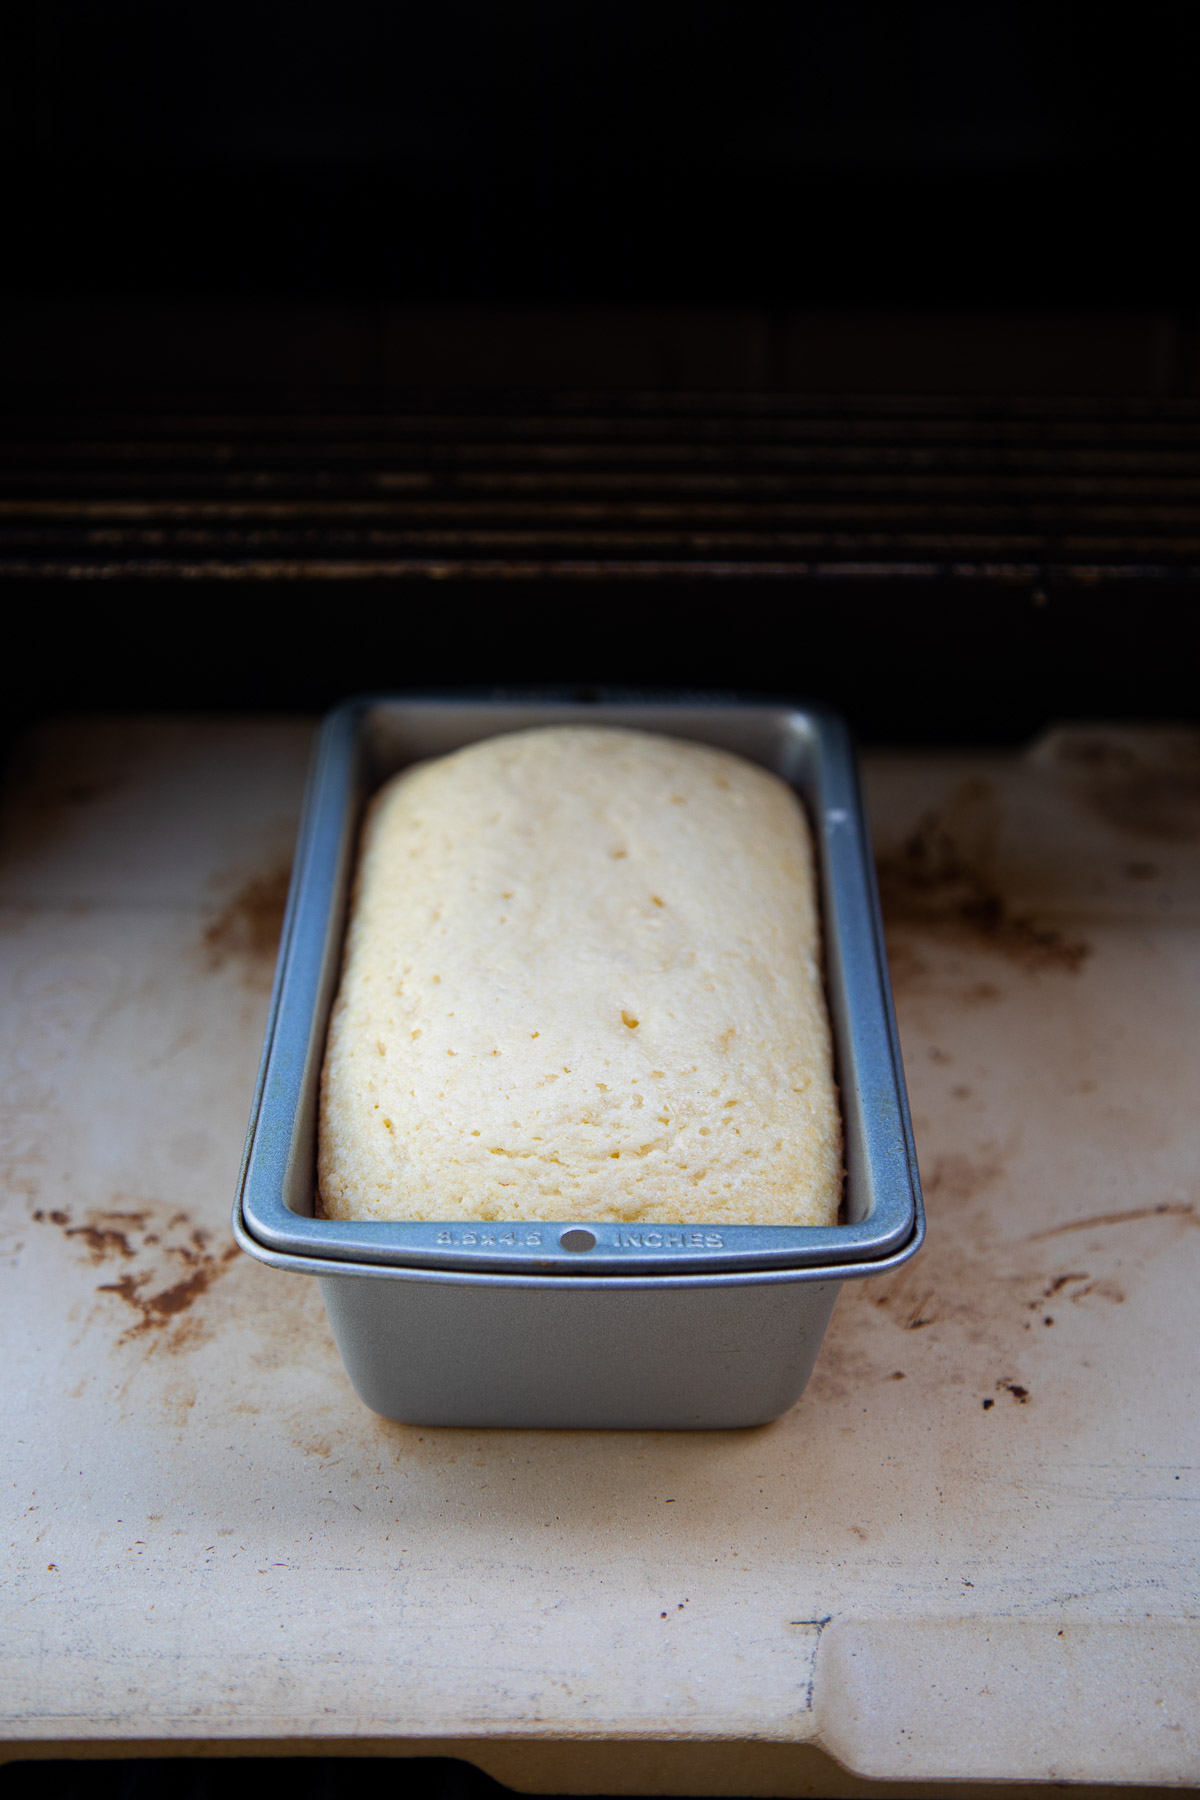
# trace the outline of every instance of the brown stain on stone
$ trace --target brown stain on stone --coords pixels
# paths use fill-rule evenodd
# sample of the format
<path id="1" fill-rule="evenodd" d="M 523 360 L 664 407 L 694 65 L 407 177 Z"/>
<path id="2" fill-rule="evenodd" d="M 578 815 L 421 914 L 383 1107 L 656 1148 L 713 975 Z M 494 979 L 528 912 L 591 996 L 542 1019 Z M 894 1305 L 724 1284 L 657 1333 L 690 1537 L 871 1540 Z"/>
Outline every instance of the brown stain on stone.
<path id="1" fill-rule="evenodd" d="M 67 1228 L 63 1234 L 69 1238 L 79 1238 L 88 1249 L 92 1262 L 98 1266 L 114 1254 L 132 1260 L 137 1253 L 125 1232 L 111 1227 L 89 1223 Z"/>
<path id="2" fill-rule="evenodd" d="M 219 1255 L 209 1255 L 187 1276 L 164 1288 L 146 1291 L 153 1279 L 151 1274 L 125 1275 L 111 1283 L 100 1284 L 97 1292 L 114 1292 L 139 1314 L 138 1322 L 122 1333 L 121 1341 L 128 1341 L 164 1327 L 189 1309 L 197 1299 L 206 1293 L 223 1268 L 239 1254 L 236 1245 L 230 1245 Z"/>
<path id="3" fill-rule="evenodd" d="M 1194 1204 L 1186 1202 L 1162 1202 L 1155 1205 L 1096 1215 L 1068 1222 L 1031 1234 L 1029 1241 L 1036 1241 L 1079 1231 L 1164 1217 L 1182 1218 L 1193 1224 L 1200 1224 Z"/>
<path id="4" fill-rule="evenodd" d="M 1082 1304 L 1092 1297 L 1117 1305 L 1125 1303 L 1127 1296 L 1125 1290 L 1115 1281 L 1108 1279 L 1094 1282 L 1089 1282 L 1069 1296 L 1073 1304 Z"/>
<path id="5" fill-rule="evenodd" d="M 1026 1404 L 1030 1396 L 1028 1388 L 1023 1385 L 1009 1380 L 1003 1379 L 996 1384 L 997 1391 L 1009 1393 L 1018 1404 Z"/>
<path id="6" fill-rule="evenodd" d="M 953 1202 L 967 1202 L 996 1183 L 1004 1174 L 1004 1164 L 992 1156 L 971 1157 L 962 1153 L 946 1153 L 936 1159 L 923 1179 L 923 1189 L 926 1195 Z"/>
<path id="7" fill-rule="evenodd" d="M 1200 732 L 1185 730 L 1142 731 L 1138 732 L 1070 732 L 1056 745 L 1055 763 L 1078 779 L 1080 796 L 1088 806 L 1123 834 L 1164 843 L 1182 843 L 1200 838 Z M 1152 863 L 1132 863 L 1125 872 L 1133 879 L 1153 879 L 1158 871 Z"/>
<path id="8" fill-rule="evenodd" d="M 1174 1201 L 1076 1221 L 1016 1239 L 1006 1237 L 989 1208 L 971 1212 L 969 1231 L 954 1224 L 955 1205 L 943 1182 L 929 1186 L 930 1236 L 920 1256 L 891 1276 L 845 1285 L 809 1385 L 819 1403 L 865 1404 L 868 1391 L 889 1394 L 888 1407 L 925 1409 L 930 1403 L 930 1380 L 945 1382 L 947 1369 L 955 1371 L 950 1386 L 935 1403 L 941 1413 L 961 1399 L 980 1418 L 980 1395 L 1004 1394 L 1023 1406 L 1038 1387 L 1040 1344 L 1071 1337 L 1073 1316 L 1124 1306 L 1134 1295 L 1129 1285 L 1137 1270 L 1104 1254 L 1099 1245 L 1089 1246 L 1087 1271 L 1053 1242 L 1062 1233 L 1105 1226 L 1164 1221 L 1169 1230 L 1155 1234 L 1154 1252 L 1171 1256 L 1171 1234 L 1186 1233 L 1200 1221 L 1200 1209 Z M 902 1387 L 897 1380 L 898 1364 L 906 1375 Z"/>
<path id="9" fill-rule="evenodd" d="M 889 930 L 887 937 L 887 954 L 890 979 L 893 991 L 898 994 L 920 985 L 929 972 L 928 963 L 920 956 L 911 943 Z"/>
<path id="10" fill-rule="evenodd" d="M 903 1322 L 903 1329 L 910 1331 L 918 1330 L 938 1323 L 935 1294 L 928 1292 L 918 1301 L 907 1318 Z"/>
<path id="11" fill-rule="evenodd" d="M 975 1071 L 1003 1061 L 989 1034 L 983 1002 L 1015 1011 L 1036 1004 L 1035 981 L 1049 1005 L 1087 961 L 1088 946 L 1075 938 L 1074 902 L 1088 895 L 1062 847 L 1062 862 L 1038 863 L 1034 855 L 1054 816 L 1043 796 L 1036 816 L 1003 815 L 983 781 L 945 793 L 906 838 L 888 838 L 881 869 L 893 980 L 901 995 L 906 1057 L 914 1074 L 930 1235 L 918 1258 L 895 1274 L 844 1286 L 813 1373 L 809 1391 L 814 1408 L 832 1406 L 847 1437 L 870 1429 L 946 1433 L 1033 1427 L 1038 1412 L 1063 1411 L 1102 1430 L 1110 1380 L 1095 1346 L 1133 1328 L 1152 1304 L 1156 1267 L 1191 1250 L 1200 1201 L 1186 1186 L 1154 1203 L 1152 1190 L 1127 1195 L 1126 1206 L 1076 1219 L 1063 1216 L 1089 1195 L 1054 1192 L 1048 1167 L 1040 1198 L 1017 1191 L 1018 1167 L 998 1135 L 947 1141 L 938 1128 L 950 1118 L 952 1082 L 971 1081 L 977 1100 L 988 1101 L 990 1076 Z M 1095 845 L 1130 884 L 1156 880 L 1168 854 L 1127 841 L 1113 856 L 1095 820 L 1083 820 L 1083 845 Z M 1163 806 L 1141 826 L 1179 835 L 1186 821 L 1184 786 L 1172 778 L 1162 786 Z M 1094 773 L 1059 772 L 1064 804 L 1078 809 Z M 983 973 L 993 977 L 973 1020 L 963 1019 L 967 989 Z M 1082 1065 L 1062 1070 L 1080 1093 L 1098 1091 Z M 1026 903 L 1017 882 L 1032 876 L 1040 899 Z M 922 1131 L 920 1102 L 928 1093 L 928 1123 Z M 1024 789 L 1004 803 L 1022 807 Z M 1124 799 L 1140 792 L 1126 781 Z M 1045 904 L 1046 918 L 1027 917 Z M 1078 1129 L 1064 1118 L 1063 1135 Z"/>
<path id="12" fill-rule="evenodd" d="M 961 785 L 944 807 L 927 812 L 897 851 L 879 858 L 878 876 L 885 921 L 889 928 L 908 927 L 920 933 L 959 936 L 985 946 L 1027 971 L 1055 970 L 1076 973 L 1091 951 L 1087 941 L 1011 908 L 990 869 L 989 841 L 995 831 L 986 829 L 995 806 L 986 783 L 976 781 Z M 920 953 L 889 943 L 889 959 L 903 982 L 905 955 L 920 968 Z M 993 998 L 992 984 L 979 984 L 978 1001 Z M 975 845 L 964 846 L 965 835 L 976 837 Z M 972 831 L 966 823 L 975 815 L 976 830 Z"/>
<path id="13" fill-rule="evenodd" d="M 1054 1277 L 1044 1289 L 1042 1298 L 1049 1298 L 1058 1294 L 1068 1284 L 1088 1281 L 1089 1277 L 1087 1272 L 1069 1271 Z M 1032 1305 L 1039 1304 L 1035 1301 Z"/>
<path id="14" fill-rule="evenodd" d="M 1040 1296 L 1028 1302 L 1028 1311 L 1041 1314 L 1046 1301 L 1053 1298 L 1076 1305 L 1081 1305 L 1094 1298 L 1113 1304 L 1123 1304 L 1127 1297 L 1125 1290 L 1113 1279 L 1092 1280 L 1088 1272 L 1070 1271 L 1055 1277 L 1044 1287 Z M 1053 1317 L 1043 1316 L 1043 1325 L 1053 1325 Z"/>
<path id="15" fill-rule="evenodd" d="M 242 964 L 244 976 L 250 985 L 259 986 L 268 981 L 279 940 L 290 881 L 291 861 L 250 878 L 241 885 L 203 932 L 201 944 L 205 965 L 213 973 L 236 961 Z"/>
<path id="16" fill-rule="evenodd" d="M 163 1220 L 166 1209 L 148 1205 L 132 1209 L 121 1207 L 93 1210 L 78 1224 L 66 1210 L 33 1213 L 33 1222 L 56 1225 L 65 1239 L 85 1250 L 92 1267 L 115 1262 L 142 1262 L 141 1268 L 125 1270 L 114 1279 L 99 1283 L 96 1292 L 115 1295 L 138 1314 L 137 1322 L 124 1330 L 118 1341 L 123 1343 L 177 1326 L 240 1253 L 231 1242 L 219 1249 L 211 1248 L 211 1233 L 192 1222 L 190 1215 L 176 1208 Z M 196 1333 L 176 1331 L 164 1338 L 171 1348 L 180 1349 L 196 1339 Z M 182 1263 L 187 1272 L 179 1276 L 170 1265 Z"/>
<path id="17" fill-rule="evenodd" d="M 31 1215 L 33 1223 L 50 1223 L 60 1228 L 65 1238 L 78 1241 L 87 1250 L 90 1262 L 96 1267 L 115 1258 L 131 1260 L 137 1256 L 139 1250 L 130 1241 L 131 1233 L 144 1229 L 148 1215 L 144 1210 L 91 1209 L 83 1223 L 74 1223 L 71 1214 L 62 1208 L 48 1211 L 37 1209 Z"/>

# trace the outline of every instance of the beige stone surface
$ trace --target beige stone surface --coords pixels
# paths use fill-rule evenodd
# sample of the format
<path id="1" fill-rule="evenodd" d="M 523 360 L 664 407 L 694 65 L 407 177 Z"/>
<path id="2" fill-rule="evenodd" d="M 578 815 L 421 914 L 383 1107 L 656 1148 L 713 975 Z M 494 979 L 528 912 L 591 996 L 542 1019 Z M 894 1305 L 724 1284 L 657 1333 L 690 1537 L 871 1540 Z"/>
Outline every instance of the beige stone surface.
<path id="1" fill-rule="evenodd" d="M 1058 734 L 1024 757 L 879 756 L 865 770 L 883 867 L 903 1043 L 929 1208 L 928 1248 L 894 1277 L 846 1286 L 807 1395 L 776 1425 L 732 1434 L 443 1432 L 388 1424 L 363 1411 L 342 1373 L 314 1286 L 234 1253 L 227 1220 L 263 1023 L 272 941 L 309 737 L 303 723 L 84 722 L 46 729 L 18 763 L 0 871 L 0 1279 L 3 1283 L 5 1567 L 0 1575 L 0 1735 L 8 1754 L 176 1747 L 465 1753 L 512 1784 L 545 1791 L 898 1795 L 938 1781 L 1194 1786 L 1200 1778 L 1196 1296 L 1200 1274 L 1200 744 L 1192 736 L 1094 729 Z"/>

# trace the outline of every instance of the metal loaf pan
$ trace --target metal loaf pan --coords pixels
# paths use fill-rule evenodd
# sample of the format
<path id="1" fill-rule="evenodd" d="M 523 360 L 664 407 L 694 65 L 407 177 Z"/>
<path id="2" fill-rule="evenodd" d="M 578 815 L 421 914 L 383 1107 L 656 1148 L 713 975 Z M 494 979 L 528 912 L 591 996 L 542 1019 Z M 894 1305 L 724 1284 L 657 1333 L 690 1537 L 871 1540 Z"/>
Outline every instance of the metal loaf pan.
<path id="1" fill-rule="evenodd" d="M 383 697 L 352 701 L 330 714 L 318 739 L 303 814 L 262 1060 L 233 1219 L 240 1246 L 271 1266 L 317 1275 L 344 1362 L 360 1396 L 384 1416 L 427 1424 L 640 1427 L 705 1427 L 754 1424 L 779 1415 L 803 1390 L 841 1281 L 892 1270 L 917 1250 L 924 1230 L 919 1180 L 882 941 L 870 848 L 848 734 L 839 719 L 816 707 L 681 699 L 414 699 Z M 831 1228 L 625 1225 L 555 1220 L 532 1225 L 329 1221 L 315 1216 L 315 1151 L 318 1086 L 327 1022 L 339 975 L 344 924 L 363 806 L 378 785 L 403 766 L 499 733 L 566 722 L 623 725 L 714 744 L 770 768 L 792 784 L 809 811 L 819 863 L 826 981 L 845 1134 L 846 1186 L 842 1222 Z"/>

